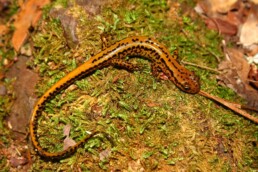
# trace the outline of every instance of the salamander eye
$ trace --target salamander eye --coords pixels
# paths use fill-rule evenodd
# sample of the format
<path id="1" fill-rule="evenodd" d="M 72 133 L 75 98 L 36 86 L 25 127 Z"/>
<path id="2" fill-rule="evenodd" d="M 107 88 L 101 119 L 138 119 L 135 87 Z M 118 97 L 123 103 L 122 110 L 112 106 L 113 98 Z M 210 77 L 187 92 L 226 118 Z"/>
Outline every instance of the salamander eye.
<path id="1" fill-rule="evenodd" d="M 190 86 L 188 82 L 185 82 L 183 85 L 185 91 L 186 89 L 186 91 L 190 89 Z"/>

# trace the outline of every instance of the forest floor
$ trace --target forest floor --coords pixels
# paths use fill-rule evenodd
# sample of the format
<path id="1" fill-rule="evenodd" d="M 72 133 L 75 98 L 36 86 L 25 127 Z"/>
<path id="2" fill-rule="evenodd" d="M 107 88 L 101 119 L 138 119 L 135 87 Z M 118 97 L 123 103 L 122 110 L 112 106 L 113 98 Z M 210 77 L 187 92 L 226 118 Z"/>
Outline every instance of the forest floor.
<path id="1" fill-rule="evenodd" d="M 96 71 L 90 75 L 77 81 L 47 102 L 38 123 L 37 135 L 41 146 L 49 152 L 58 152 L 79 141 L 95 130 L 107 133 L 109 138 L 101 135 L 92 138 L 68 157 L 56 160 L 41 157 L 35 150 L 30 140 L 29 123 L 33 108 L 38 99 L 55 83 L 88 59 L 102 50 L 104 45 L 100 35 L 107 35 L 108 46 L 129 36 L 147 36 L 155 39 L 167 47 L 171 55 L 177 49 L 180 55 L 176 60 L 200 77 L 201 90 L 230 102 L 244 105 L 258 110 L 258 72 L 257 68 L 258 60 L 258 6 L 256 1 L 233 1 L 226 3 L 205 0 L 197 2 L 189 0 L 105 0 L 84 1 L 74 0 L 41 1 L 33 0 L 24 1 L 0 0 L 0 167 L 1 171 L 126 171 L 134 172 L 147 171 L 256 171 L 258 167 L 258 127 L 257 123 L 211 100 L 197 94 L 188 94 L 181 91 L 170 81 L 165 78 L 159 80 L 153 76 L 150 66 L 151 62 L 143 58 L 132 58 L 127 60 L 140 66 L 140 70 L 131 72 L 110 66 Z M 253 118 L 257 118 L 257 112 L 247 110 Z"/>

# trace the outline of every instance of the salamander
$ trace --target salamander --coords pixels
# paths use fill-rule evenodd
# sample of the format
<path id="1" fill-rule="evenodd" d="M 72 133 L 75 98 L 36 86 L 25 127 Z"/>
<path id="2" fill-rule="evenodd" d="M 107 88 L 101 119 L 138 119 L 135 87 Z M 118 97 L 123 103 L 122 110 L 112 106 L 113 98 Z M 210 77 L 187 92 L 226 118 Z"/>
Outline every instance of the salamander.
<path id="1" fill-rule="evenodd" d="M 38 120 L 47 102 L 60 92 L 60 91 L 65 89 L 75 81 L 92 73 L 96 70 L 101 69 L 110 65 L 123 67 L 129 70 L 133 70 L 137 66 L 125 60 L 126 56 L 133 57 L 138 57 L 138 56 L 146 58 L 151 62 L 152 71 L 153 75 L 157 77 L 161 77 L 161 73 L 165 74 L 168 80 L 172 81 L 178 88 L 187 93 L 194 94 L 199 93 L 200 87 L 199 78 L 195 74 L 179 64 L 176 58 L 173 58 L 178 54 L 171 55 L 165 46 L 164 46 L 154 39 L 146 37 L 140 36 L 134 36 L 121 40 L 106 48 L 102 51 L 93 56 L 81 65 L 69 73 L 64 77 L 57 82 L 42 95 L 37 102 L 33 110 L 29 125 L 30 135 L 31 141 L 35 149 L 41 156 L 54 159 L 64 157 L 73 152 L 80 146 L 90 138 L 98 132 L 94 132 L 82 140 L 76 143 L 77 144 L 68 148 L 68 149 L 57 152 L 52 153 L 48 152 L 42 148 L 39 142 L 39 137 L 37 133 L 38 125 Z"/>

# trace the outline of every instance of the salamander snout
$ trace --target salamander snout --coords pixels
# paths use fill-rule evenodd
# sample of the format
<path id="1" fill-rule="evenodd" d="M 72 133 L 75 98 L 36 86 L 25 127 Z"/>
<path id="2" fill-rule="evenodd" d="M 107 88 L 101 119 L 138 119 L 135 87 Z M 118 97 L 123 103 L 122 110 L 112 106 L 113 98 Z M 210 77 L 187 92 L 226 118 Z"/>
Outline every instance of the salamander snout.
<path id="1" fill-rule="evenodd" d="M 179 85 L 178 87 L 183 91 L 187 93 L 194 94 L 198 93 L 200 90 L 200 84 L 199 80 L 200 80 L 198 76 L 193 73 L 195 72 L 189 72 L 184 79 Z"/>

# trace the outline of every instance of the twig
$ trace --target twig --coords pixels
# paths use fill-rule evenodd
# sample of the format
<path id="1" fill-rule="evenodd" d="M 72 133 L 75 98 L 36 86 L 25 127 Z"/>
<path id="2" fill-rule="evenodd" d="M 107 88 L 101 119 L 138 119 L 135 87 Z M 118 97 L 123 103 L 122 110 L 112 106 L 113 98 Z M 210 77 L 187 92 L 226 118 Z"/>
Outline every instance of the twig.
<path id="1" fill-rule="evenodd" d="M 182 63 L 188 65 L 194 66 L 199 68 L 209 70 L 216 73 L 220 74 L 221 72 L 215 69 L 204 66 L 199 65 L 192 63 L 183 61 L 182 59 L 181 62 Z"/>
<path id="2" fill-rule="evenodd" d="M 258 81 L 256 81 L 252 79 L 247 79 L 247 81 L 255 84 L 258 84 Z"/>
<path id="3" fill-rule="evenodd" d="M 258 124 L 258 118 L 255 117 L 250 115 L 250 114 L 243 110 L 241 110 L 241 108 L 245 107 L 239 104 L 229 102 L 221 98 L 213 96 L 201 90 L 199 91 L 201 92 L 197 93 L 205 97 L 215 101 L 227 107 L 233 111 L 237 113 L 254 122 L 257 124 Z"/>

